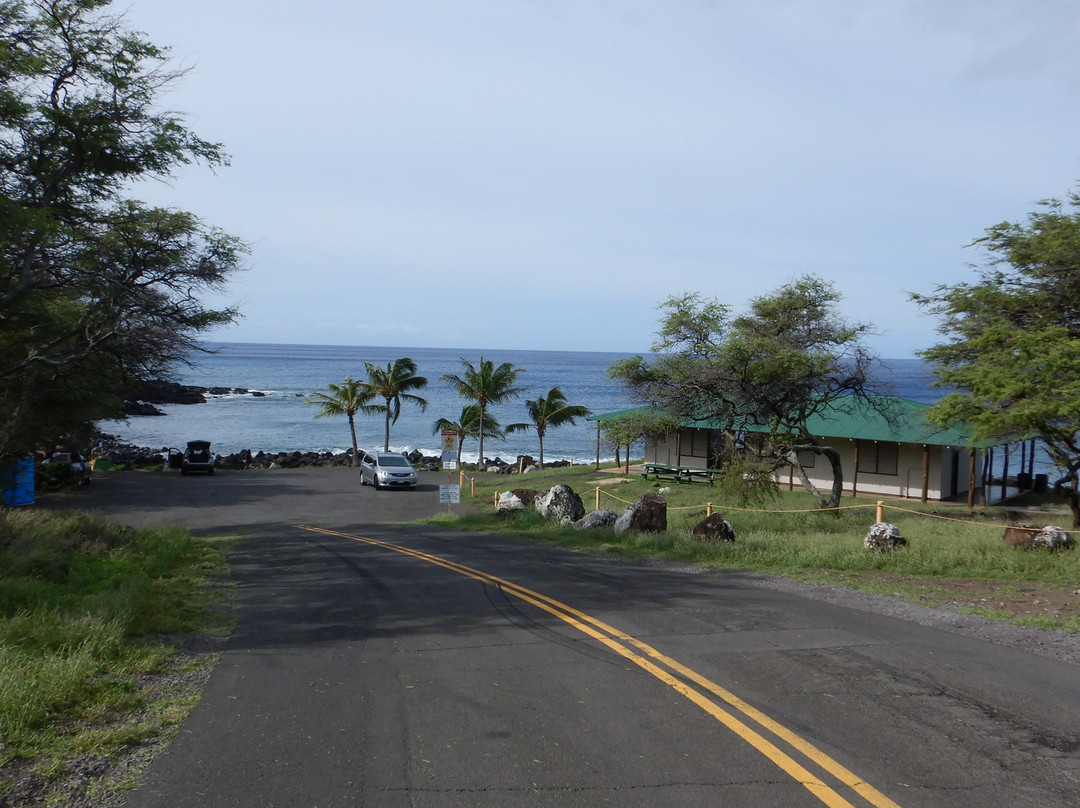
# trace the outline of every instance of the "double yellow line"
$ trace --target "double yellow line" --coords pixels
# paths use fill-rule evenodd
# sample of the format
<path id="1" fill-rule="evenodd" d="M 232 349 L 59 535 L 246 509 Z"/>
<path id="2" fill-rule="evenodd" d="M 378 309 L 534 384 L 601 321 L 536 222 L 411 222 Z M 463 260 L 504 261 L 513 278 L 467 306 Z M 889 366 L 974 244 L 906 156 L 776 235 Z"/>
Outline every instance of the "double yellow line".
<path id="1" fill-rule="evenodd" d="M 793 757 L 796 753 L 876 808 L 900 808 L 900 806 L 810 743 L 730 692 L 645 643 L 570 606 L 512 582 L 438 556 L 388 542 L 300 524 L 299 529 L 348 539 L 400 553 L 436 565 L 497 588 L 554 616 L 626 658 L 701 708 L 765 756 L 830 808 L 856 808 L 833 787 Z M 791 751 L 783 751 L 767 734 L 787 745 Z M 757 725 L 756 730 L 745 719 Z"/>

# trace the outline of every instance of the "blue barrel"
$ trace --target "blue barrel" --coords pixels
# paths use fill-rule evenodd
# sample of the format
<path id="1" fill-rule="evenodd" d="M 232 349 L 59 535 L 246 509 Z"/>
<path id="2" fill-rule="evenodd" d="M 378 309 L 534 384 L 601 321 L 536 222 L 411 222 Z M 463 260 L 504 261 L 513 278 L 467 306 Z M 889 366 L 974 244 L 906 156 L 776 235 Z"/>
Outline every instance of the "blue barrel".
<path id="1" fill-rule="evenodd" d="M 0 489 L 2 489 L 2 502 L 4 506 L 17 506 L 34 504 L 35 498 L 35 487 L 34 483 L 35 465 L 33 457 L 29 457 L 0 470 Z"/>

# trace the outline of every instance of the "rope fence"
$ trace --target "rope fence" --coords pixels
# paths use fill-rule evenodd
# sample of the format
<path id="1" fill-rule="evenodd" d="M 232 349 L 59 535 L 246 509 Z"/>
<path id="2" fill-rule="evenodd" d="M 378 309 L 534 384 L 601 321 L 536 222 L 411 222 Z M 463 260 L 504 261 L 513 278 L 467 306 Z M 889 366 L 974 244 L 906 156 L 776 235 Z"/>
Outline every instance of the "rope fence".
<path id="1" fill-rule="evenodd" d="M 785 510 L 724 506 L 723 510 L 747 513 L 778 514 L 822 513 L 856 510 L 875 509 L 875 521 L 883 523 L 886 509 L 919 517 L 1000 530 L 1003 524 L 976 521 L 946 516 L 935 513 L 928 513 L 886 503 L 883 499 L 873 504 L 859 504 L 826 508 L 810 508 Z M 633 501 L 623 499 L 597 485 L 590 493 L 594 493 L 595 510 L 600 510 L 602 496 L 627 506 L 634 505 Z M 704 509 L 706 517 L 712 516 L 714 509 L 714 503 L 708 501 L 701 505 L 669 507 L 668 511 L 687 511 Z M 470 479 L 472 496 L 475 496 L 476 477 L 469 477 L 461 471 L 460 481 L 463 488 L 466 479 Z M 494 508 L 498 506 L 499 492 L 494 493 Z M 1038 528 L 1019 528 L 1024 529 L 1038 530 Z"/>

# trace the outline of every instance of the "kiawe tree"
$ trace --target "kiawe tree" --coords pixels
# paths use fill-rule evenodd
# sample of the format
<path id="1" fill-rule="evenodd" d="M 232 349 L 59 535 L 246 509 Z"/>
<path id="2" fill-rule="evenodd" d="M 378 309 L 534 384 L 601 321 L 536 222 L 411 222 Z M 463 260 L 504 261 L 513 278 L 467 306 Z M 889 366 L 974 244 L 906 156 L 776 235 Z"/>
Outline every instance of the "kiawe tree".
<path id="1" fill-rule="evenodd" d="M 585 417 L 591 414 L 591 410 L 581 405 L 570 405 L 560 388 L 556 386 L 550 389 L 547 395 L 526 402 L 526 407 L 531 423 L 511 424 L 506 429 L 507 433 L 535 430 L 539 441 L 539 468 L 544 469 L 544 439 L 548 429 L 568 424 L 574 425 L 576 419 Z"/>
<path id="2" fill-rule="evenodd" d="M 990 257 L 973 282 L 938 286 L 933 293 L 912 298 L 941 320 L 937 330 L 946 340 L 918 354 L 933 365 L 938 385 L 951 389 L 930 411 L 929 417 L 941 426 L 962 422 L 971 426 L 972 440 L 999 443 L 1034 437 L 1043 445 L 1059 471 L 1054 486 L 1066 492 L 1073 515 L 1073 527 L 1080 527 L 1080 439 L 1080 194 L 1073 192 L 1064 200 L 1044 199 L 1024 223 L 1003 222 L 991 227 L 971 245 L 985 249 Z"/>
<path id="3" fill-rule="evenodd" d="M 123 416 L 123 399 L 147 379 L 168 377 L 174 365 L 199 349 L 198 336 L 237 317 L 234 308 L 212 309 L 202 302 L 203 295 L 221 291 L 247 249 L 240 240 L 207 226 L 191 213 L 151 207 L 124 196 L 136 180 L 168 178 L 177 167 L 197 161 L 215 166 L 227 163 L 220 146 L 194 136 L 176 115 L 155 109 L 155 97 L 179 74 L 166 69 L 167 52 L 125 28 L 121 19 L 106 13 L 110 0 L 0 0 L 0 459 L 19 455 L 62 433 L 88 434 L 96 420 Z"/>
<path id="4" fill-rule="evenodd" d="M 485 424 L 488 406 L 501 403 L 522 393 L 524 388 L 515 386 L 517 376 L 524 371 L 507 362 L 497 366 L 490 360 L 481 357 L 477 366 L 462 358 L 463 373 L 459 376 L 455 374 L 445 374 L 440 379 L 451 385 L 462 398 L 475 402 L 479 409 L 479 456 L 478 467 L 483 470 L 485 463 L 484 450 Z"/>
<path id="5" fill-rule="evenodd" d="M 360 456 L 355 426 L 355 415 L 369 406 L 373 394 L 369 387 L 361 380 L 355 380 L 347 376 L 341 384 L 331 383 L 327 385 L 328 393 L 316 392 L 304 398 L 305 403 L 316 405 L 320 408 L 314 417 L 317 419 L 343 416 L 347 417 L 350 429 L 352 445 L 352 461 L 354 466 L 360 466 Z"/>
<path id="6" fill-rule="evenodd" d="M 384 398 L 385 404 L 368 405 L 364 411 L 382 413 L 385 418 L 385 433 L 384 450 L 389 452 L 390 432 L 391 424 L 396 422 L 400 414 L 402 402 L 407 402 L 420 407 L 421 411 L 425 411 L 428 403 L 425 399 L 409 391 L 425 388 L 429 380 L 417 375 L 417 367 L 412 358 L 398 358 L 384 368 L 365 362 L 368 378 L 365 384 L 372 398 Z"/>
<path id="7" fill-rule="evenodd" d="M 790 464 L 820 507 L 837 507 L 842 492 L 843 471 L 838 453 L 809 429 L 810 418 L 822 412 L 868 402 L 868 374 L 873 358 L 860 341 L 871 331 L 868 325 L 849 322 L 836 311 L 841 297 L 831 284 L 810 274 L 780 287 L 777 291 L 752 300 L 746 313 L 733 317 L 731 307 L 693 293 L 667 299 L 659 307 L 664 311 L 652 361 L 638 356 L 613 364 L 608 373 L 626 384 L 640 398 L 683 420 L 708 420 L 717 425 L 730 447 L 743 442 L 749 429 L 763 435 L 759 449 L 774 470 Z M 828 499 L 811 482 L 799 458 L 805 451 L 828 459 L 833 479 Z M 761 480 L 761 474 L 749 475 L 743 466 L 739 476 Z"/>

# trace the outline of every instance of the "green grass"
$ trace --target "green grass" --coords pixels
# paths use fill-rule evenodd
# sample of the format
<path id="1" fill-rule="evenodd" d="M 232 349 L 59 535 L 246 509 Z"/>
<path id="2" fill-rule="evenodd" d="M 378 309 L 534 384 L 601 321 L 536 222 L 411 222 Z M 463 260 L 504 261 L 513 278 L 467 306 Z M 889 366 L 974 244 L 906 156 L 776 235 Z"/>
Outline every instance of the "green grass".
<path id="1" fill-rule="evenodd" d="M 616 536 L 612 531 L 580 531 L 548 523 L 531 511 L 496 518 L 493 506 L 497 493 L 516 487 L 541 490 L 563 481 L 581 496 L 587 511 L 596 507 L 596 489 L 600 489 L 600 507 L 618 512 L 658 486 L 637 476 L 594 472 L 589 465 L 514 476 L 476 475 L 476 496 L 463 496 L 463 502 L 474 505 L 476 513 L 438 516 L 436 521 L 466 529 L 554 542 L 579 549 L 635 557 L 659 557 L 695 563 L 710 568 L 749 570 L 813 582 L 835 583 L 867 591 L 890 594 L 928 605 L 958 602 L 959 594 L 977 584 L 997 591 L 1010 583 L 1023 582 L 1040 585 L 1044 591 L 1074 592 L 1080 584 L 1080 551 L 1050 553 L 1012 548 L 1001 542 L 1006 513 L 1002 508 L 975 509 L 906 500 L 885 500 L 884 520 L 897 525 L 909 545 L 889 553 L 870 552 L 863 545 L 863 539 L 876 518 L 876 498 L 844 498 L 840 512 L 819 512 L 807 492 L 784 490 L 767 503 L 749 504 L 723 498 L 725 493 L 703 484 L 661 483 L 668 506 L 668 530 L 665 534 Z M 693 526 L 704 517 L 708 502 L 735 527 L 735 543 L 702 543 L 690 537 Z M 1080 632 L 1080 616 L 1018 615 L 982 606 L 967 610 L 1023 624 Z"/>
<path id="2" fill-rule="evenodd" d="M 134 531 L 85 513 L 51 513 L 32 509 L 0 510 L 0 739 L 0 796 L 11 791 L 12 781 L 5 776 L 31 761 L 35 771 L 47 777 L 58 777 L 70 756 L 92 753 L 111 757 L 125 747 L 156 735 L 179 720 L 170 705 L 148 705 L 139 687 L 139 677 L 167 670 L 175 650 L 168 640 L 206 628 L 217 590 L 207 584 L 225 579 L 224 550 L 177 529 Z M 128 720 L 137 711 L 140 720 Z"/>

